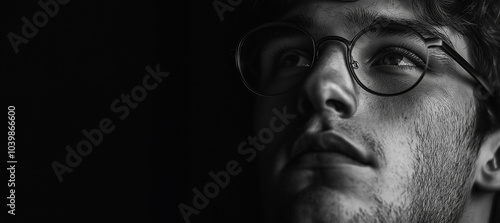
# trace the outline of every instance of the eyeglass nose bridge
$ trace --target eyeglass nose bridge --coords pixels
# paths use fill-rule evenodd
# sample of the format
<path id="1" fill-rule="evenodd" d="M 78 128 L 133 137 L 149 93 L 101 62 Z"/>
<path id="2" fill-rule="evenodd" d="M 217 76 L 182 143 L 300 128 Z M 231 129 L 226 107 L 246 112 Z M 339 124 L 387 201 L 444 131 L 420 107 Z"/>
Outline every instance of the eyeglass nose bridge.
<path id="1" fill-rule="evenodd" d="M 338 36 L 327 36 L 322 38 L 317 41 L 315 41 L 315 56 L 314 61 L 317 61 L 319 57 L 320 48 L 325 42 L 332 41 L 337 41 L 342 43 L 346 46 L 346 50 L 342 52 L 345 54 L 345 61 L 348 68 L 349 72 L 353 77 L 357 79 L 353 74 L 352 68 L 353 69 L 358 69 L 359 67 L 359 63 L 353 59 L 351 52 L 352 50 L 353 41 L 350 41 L 342 37 Z"/>

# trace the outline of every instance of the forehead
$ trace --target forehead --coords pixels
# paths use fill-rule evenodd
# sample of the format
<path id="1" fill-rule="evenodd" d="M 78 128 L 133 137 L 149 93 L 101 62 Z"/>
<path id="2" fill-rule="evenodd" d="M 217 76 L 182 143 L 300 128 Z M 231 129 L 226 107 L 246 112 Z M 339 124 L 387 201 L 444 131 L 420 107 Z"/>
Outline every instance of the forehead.
<path id="1" fill-rule="evenodd" d="M 311 0 L 307 1 L 304 0 L 300 1 L 295 1 L 294 6 L 291 11 L 310 10 L 316 9 L 330 15 L 335 17 L 337 11 L 338 12 L 357 8 L 374 11 L 382 15 L 398 17 L 415 18 L 415 14 L 413 12 L 413 8 L 409 1 L 396 1 L 382 0 L 378 1 L 368 0 L 359 0 L 351 2 L 345 2 L 329 0 L 323 1 Z"/>
<path id="2" fill-rule="evenodd" d="M 358 32 L 372 23 L 376 18 L 385 18 L 397 21 L 407 21 L 424 26 L 435 36 L 438 36 L 450 45 L 463 57 L 468 61 L 471 62 L 469 51 L 467 47 L 467 40 L 457 32 L 447 27 L 439 27 L 431 25 L 420 19 L 411 0 L 359 0 L 350 2 L 329 0 L 324 1 L 306 0 L 295 1 L 295 5 L 278 20 L 295 23 L 307 29 L 313 36 L 338 35 L 350 40 L 353 36 Z"/>
<path id="3" fill-rule="evenodd" d="M 312 31 L 325 30 L 333 30 L 337 32 L 343 31 L 347 34 L 354 34 L 370 24 L 377 18 L 393 18 L 417 21 L 416 16 L 412 9 L 411 5 L 406 1 L 382 0 L 378 1 L 366 0 L 360 0 L 352 2 L 328 1 L 296 1 L 294 7 L 279 20 L 291 22 L 305 27 Z M 331 35 L 340 35 L 340 33 L 327 33 Z"/>

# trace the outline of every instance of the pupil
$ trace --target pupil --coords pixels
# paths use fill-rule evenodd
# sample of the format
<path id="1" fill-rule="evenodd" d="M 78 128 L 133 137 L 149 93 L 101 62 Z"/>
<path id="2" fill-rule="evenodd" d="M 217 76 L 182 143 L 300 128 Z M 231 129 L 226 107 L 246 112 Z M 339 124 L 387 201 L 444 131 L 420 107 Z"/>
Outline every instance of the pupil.
<path id="1" fill-rule="evenodd" d="M 397 65 L 403 60 L 403 56 L 398 54 L 389 54 L 384 57 L 383 62 L 386 65 Z"/>
<path id="2" fill-rule="evenodd" d="M 295 55 L 287 55 L 284 59 L 284 65 L 287 66 L 292 66 L 296 65 L 299 61 L 299 57 Z"/>

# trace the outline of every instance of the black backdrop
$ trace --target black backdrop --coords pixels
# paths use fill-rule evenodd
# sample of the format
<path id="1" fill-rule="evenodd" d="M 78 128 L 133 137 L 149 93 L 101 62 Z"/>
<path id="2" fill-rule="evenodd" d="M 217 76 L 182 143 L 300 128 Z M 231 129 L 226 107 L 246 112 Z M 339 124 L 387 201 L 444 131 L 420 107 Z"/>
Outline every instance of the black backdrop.
<path id="1" fill-rule="evenodd" d="M 60 7 L 54 17 L 48 17 L 47 22 L 28 43 L 19 45 L 19 52 L 15 53 L 7 35 L 11 32 L 22 36 L 23 16 L 31 21 L 35 13 L 42 10 L 36 1 L 21 1 L 7 0 L 0 3 L 1 28 L 2 32 L 0 69 L 5 100 L 4 113 L 10 104 L 16 107 L 16 216 L 8 216 L 8 222 L 99 222 L 103 220 L 122 222 L 184 222 L 177 206 L 182 203 L 192 206 L 193 188 L 201 188 L 212 180 L 207 173 L 223 170 L 228 161 L 242 159 L 236 152 L 238 144 L 250 134 L 252 96 L 241 83 L 234 66 L 234 50 L 237 39 L 248 27 L 247 15 L 253 3 L 243 0 L 230 11 L 224 12 L 224 20 L 220 19 L 211 1 L 199 1 L 181 4 L 165 1 L 72 1 Z M 259 222 L 259 202 L 255 163 L 242 166 L 242 173 L 232 178 L 229 185 L 220 191 L 199 214 L 190 216 L 191 222 Z M 85 137 L 81 131 L 97 128 L 102 118 L 111 118 L 116 129 L 110 134 L 104 134 L 102 142 L 91 151 L 71 173 L 65 173 L 63 183 L 59 182 L 51 166 L 54 161 L 63 163 L 67 154 L 66 145 L 75 148 Z M 112 102 L 142 83 L 146 66 L 154 67 L 159 63 L 162 71 L 171 73 L 156 89 L 147 92 L 146 98 L 122 121 L 110 108 Z M 5 187 L 3 195 L 7 198 L 9 188 Z"/>

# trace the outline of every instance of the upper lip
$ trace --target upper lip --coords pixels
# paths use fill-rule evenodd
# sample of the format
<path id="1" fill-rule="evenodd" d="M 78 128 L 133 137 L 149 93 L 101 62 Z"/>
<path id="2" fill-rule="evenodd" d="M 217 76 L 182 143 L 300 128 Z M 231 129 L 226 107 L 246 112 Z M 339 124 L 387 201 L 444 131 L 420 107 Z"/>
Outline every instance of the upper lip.
<path id="1" fill-rule="evenodd" d="M 292 147 L 291 152 L 291 156 L 292 160 L 297 158 L 306 153 L 315 152 L 332 152 L 342 154 L 363 165 L 371 166 L 375 166 L 375 161 L 371 153 L 367 150 L 363 149 L 363 147 L 359 145 L 355 146 L 356 144 L 349 139 L 333 131 L 326 131 L 328 132 L 314 133 L 305 133 L 299 137 Z"/>

